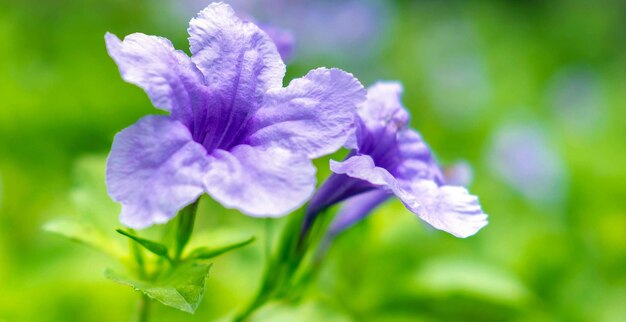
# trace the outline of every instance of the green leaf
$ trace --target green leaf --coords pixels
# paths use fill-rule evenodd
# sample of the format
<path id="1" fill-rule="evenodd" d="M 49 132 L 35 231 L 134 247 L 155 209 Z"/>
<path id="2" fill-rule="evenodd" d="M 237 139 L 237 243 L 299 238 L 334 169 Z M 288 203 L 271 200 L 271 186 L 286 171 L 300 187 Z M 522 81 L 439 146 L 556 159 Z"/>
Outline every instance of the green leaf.
<path id="1" fill-rule="evenodd" d="M 343 322 L 350 322 L 354 321 L 345 314 L 345 309 L 335 304 L 327 303 L 314 299 L 310 299 L 304 302 L 294 305 L 283 302 L 271 302 L 264 306 L 251 317 L 248 321 L 255 322 L 267 321 L 278 322 L 289 322 L 293 321 L 308 322 L 326 321 Z"/>
<path id="2" fill-rule="evenodd" d="M 444 258 L 434 258 L 426 262 L 416 274 L 414 281 L 418 287 L 416 291 L 420 294 L 462 295 L 511 306 L 519 305 L 529 300 L 531 294 L 519 277 L 503 268 L 469 258 L 442 257 Z"/>
<path id="3" fill-rule="evenodd" d="M 185 262 L 176 267 L 155 281 L 141 281 L 121 275 L 110 270 L 105 270 L 105 276 L 109 279 L 121 284 L 130 286 L 134 289 L 143 293 L 149 297 L 160 302 L 165 305 L 190 313 L 194 313 L 202 299 L 205 291 L 205 286 L 211 265 L 206 261 L 200 260 Z"/>
<path id="4" fill-rule="evenodd" d="M 115 229 L 119 224 L 118 216 L 120 212 L 120 204 L 112 201 L 107 192 L 105 182 L 106 155 L 86 155 L 78 158 L 74 165 L 72 176 L 72 186 L 68 196 L 71 202 L 74 214 L 85 219 L 107 233 Z"/>
<path id="5" fill-rule="evenodd" d="M 116 232 L 125 236 L 135 241 L 141 245 L 149 251 L 157 255 L 165 258 L 170 260 L 167 247 L 165 245 L 143 238 L 136 236 L 129 232 L 120 229 L 116 229 Z"/>
<path id="6" fill-rule="evenodd" d="M 243 241 L 230 244 L 221 247 L 213 248 L 207 247 L 203 247 L 197 248 L 192 251 L 189 256 L 190 259 L 208 259 L 216 257 L 222 254 L 230 251 L 247 245 L 251 243 L 255 240 L 255 236 L 253 236 Z"/>
<path id="7" fill-rule="evenodd" d="M 59 235 L 101 251 L 114 257 L 121 259 L 125 258 L 126 254 L 118 242 L 98 229 L 93 225 L 83 220 L 64 218 L 56 218 L 44 224 L 43 229 L 45 231 Z"/>
<path id="8" fill-rule="evenodd" d="M 179 212 L 178 217 L 176 237 L 175 257 L 177 260 L 181 258 L 180 257 L 191 236 L 195 220 L 199 199 L 184 208 Z"/>

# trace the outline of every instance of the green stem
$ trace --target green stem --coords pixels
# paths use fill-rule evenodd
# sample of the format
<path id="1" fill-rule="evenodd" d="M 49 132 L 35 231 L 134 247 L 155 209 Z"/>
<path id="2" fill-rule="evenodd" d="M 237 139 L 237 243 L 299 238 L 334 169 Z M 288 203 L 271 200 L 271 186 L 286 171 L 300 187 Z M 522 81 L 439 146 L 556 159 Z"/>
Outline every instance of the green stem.
<path id="1" fill-rule="evenodd" d="M 141 295 L 139 306 L 138 322 L 148 322 L 149 320 L 150 302 L 151 300 L 145 295 Z"/>
<path id="2" fill-rule="evenodd" d="M 254 298 L 247 307 L 238 314 L 236 316 L 233 320 L 233 322 L 243 322 L 248 320 L 251 315 L 269 301 L 273 299 L 277 292 L 282 286 L 281 281 L 284 280 L 285 269 L 285 265 L 283 265 L 279 262 L 275 262 L 270 260 L 267 264 L 264 274 L 262 278 L 262 283 Z"/>
<path id="3" fill-rule="evenodd" d="M 129 241 L 131 249 L 132 254 L 135 259 L 137 267 L 137 274 L 140 279 L 144 280 L 148 277 L 148 273 L 145 266 L 144 256 L 143 258 L 142 250 L 137 243 L 133 241 Z M 140 298 L 138 310 L 138 322 L 148 322 L 149 310 L 149 299 L 146 295 L 142 294 Z M 134 234 L 135 233 L 133 230 L 129 230 Z"/>
<path id="4" fill-rule="evenodd" d="M 193 230 L 199 199 L 186 207 L 178 213 L 178 218 L 176 230 L 175 251 L 174 258 L 172 265 L 176 264 L 180 260 L 185 247 L 189 241 Z M 137 275 L 142 280 L 148 280 L 156 277 L 149 277 L 148 271 L 146 268 L 142 250 L 135 241 L 130 241 L 131 252 L 136 262 L 137 268 Z M 138 310 L 138 322 L 148 322 L 149 318 L 150 304 L 151 301 L 149 297 L 143 294 L 140 299 Z M 159 264 L 157 269 L 153 272 L 155 276 L 158 276 L 162 270 L 162 258 L 159 256 Z M 136 235 L 134 231 L 130 230 L 132 235 Z"/>
<path id="5" fill-rule="evenodd" d="M 194 202 L 183 209 L 178 215 L 178 224 L 176 232 L 176 244 L 174 260 L 178 261 L 181 257 L 185 247 L 190 239 L 193 229 L 195 221 L 199 200 L 199 199 Z"/>
<path id="6" fill-rule="evenodd" d="M 272 266 L 271 248 L 273 231 L 271 219 L 267 218 L 265 222 L 265 243 L 264 248 L 266 264 L 266 269 L 262 280 L 262 284 L 254 298 L 248 306 L 233 319 L 234 322 L 242 322 L 247 320 L 256 310 L 267 302 L 270 298 L 269 293 L 272 286 L 270 273 L 271 275 L 275 270 Z"/>
<path id="7" fill-rule="evenodd" d="M 290 277 L 291 268 L 294 257 L 294 252 L 302 221 L 302 218 L 293 213 L 293 219 L 289 221 L 284 228 L 278 241 L 276 252 L 273 256 L 268 249 L 272 245 L 267 244 L 271 227 L 266 224 L 266 260 L 265 271 L 262 277 L 260 287 L 252 301 L 233 319 L 233 322 L 240 322 L 247 321 L 252 314 L 266 303 L 274 298 L 281 290 Z"/>
<path id="8" fill-rule="evenodd" d="M 259 293 L 255 298 L 253 302 L 243 311 L 238 314 L 233 320 L 233 322 L 242 322 L 247 321 L 252 314 L 253 313 L 267 301 L 267 298 Z"/>
<path id="9" fill-rule="evenodd" d="M 140 279 L 145 279 L 147 276 L 147 272 L 145 267 L 145 263 L 141 249 L 137 243 L 131 240 L 129 242 L 132 254 L 135 259 L 137 267 L 137 274 Z M 134 234 L 135 233 L 133 230 L 129 230 Z"/>
<path id="10" fill-rule="evenodd" d="M 274 256 L 266 256 L 267 263 L 265 272 L 262 278 L 261 285 L 256 295 L 249 305 L 236 316 L 232 321 L 239 322 L 247 321 L 254 312 L 268 302 L 274 299 L 289 296 L 298 273 L 302 265 L 310 257 L 307 257 L 308 252 L 320 239 L 324 234 L 330 220 L 322 212 L 306 232 L 302 233 L 302 228 L 304 219 L 303 215 L 292 214 L 291 220 L 287 222 L 280 236 Z M 269 224 L 266 228 L 266 232 L 269 232 Z"/>
<path id="11" fill-rule="evenodd" d="M 266 218 L 265 221 L 265 253 L 265 257 L 266 261 L 269 261 L 271 256 L 271 248 L 273 236 L 273 232 L 271 218 Z"/>
<path id="12" fill-rule="evenodd" d="M 321 270 L 324 258 L 325 258 L 331 243 L 332 239 L 323 238 L 316 248 L 312 257 L 306 268 L 302 273 L 293 283 L 291 287 L 293 295 L 295 299 L 299 298 L 306 290 L 310 285 L 318 276 Z"/>

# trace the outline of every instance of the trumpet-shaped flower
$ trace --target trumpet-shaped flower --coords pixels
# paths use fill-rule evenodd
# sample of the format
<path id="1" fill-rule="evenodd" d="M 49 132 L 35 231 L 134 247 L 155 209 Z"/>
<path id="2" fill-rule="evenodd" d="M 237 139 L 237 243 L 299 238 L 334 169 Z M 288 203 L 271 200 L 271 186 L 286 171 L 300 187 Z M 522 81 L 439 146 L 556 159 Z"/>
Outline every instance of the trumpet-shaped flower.
<path id="1" fill-rule="evenodd" d="M 129 35 L 122 41 L 112 34 L 105 35 L 108 52 L 118 65 L 123 79 L 144 89 L 155 107 L 167 111 L 170 115 L 146 116 L 116 135 L 108 160 L 106 179 L 109 195 L 122 204 L 121 221 L 127 226 L 138 228 L 165 222 L 205 192 L 226 207 L 238 209 L 251 216 L 280 216 L 298 207 L 310 197 L 315 188 L 315 169 L 309 160 L 336 151 L 353 132 L 356 106 L 365 99 L 365 89 L 352 75 L 336 69 L 316 69 L 282 87 L 285 68 L 275 45 L 266 34 L 254 24 L 240 20 L 228 5 L 215 3 L 202 10 L 189 24 L 190 56 L 175 49 L 167 39 L 137 33 Z"/>
<path id="2" fill-rule="evenodd" d="M 399 83 L 376 83 L 368 89 L 367 100 L 358 107 L 358 129 L 348 142 L 348 147 L 353 148 L 345 160 L 341 162 L 331 161 L 331 168 L 334 173 L 317 192 L 310 203 L 305 224 L 305 230 L 319 212 L 341 201 L 347 200 L 331 226 L 331 234 L 335 234 L 363 218 L 381 203 L 393 196 L 399 198 L 409 210 L 434 227 L 448 232 L 458 237 L 466 237 L 472 235 L 487 224 L 487 216 L 483 213 L 476 197 L 472 195 L 463 187 L 446 185 L 444 177 L 431 151 L 416 131 L 408 128 L 409 115 L 400 100 L 402 88 Z"/>

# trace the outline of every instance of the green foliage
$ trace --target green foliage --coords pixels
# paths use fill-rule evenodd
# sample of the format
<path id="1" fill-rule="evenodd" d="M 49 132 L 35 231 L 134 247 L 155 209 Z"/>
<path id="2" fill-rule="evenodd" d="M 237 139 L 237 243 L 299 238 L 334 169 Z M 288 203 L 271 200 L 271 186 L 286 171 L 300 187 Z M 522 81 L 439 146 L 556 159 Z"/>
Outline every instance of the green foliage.
<path id="1" fill-rule="evenodd" d="M 411 112 L 411 121 L 445 164 L 463 157 L 475 168 L 472 192 L 478 195 L 491 223 L 477 235 L 462 241 L 425 227 L 399 203 L 389 203 L 334 242 L 311 292 L 336 306 L 291 308 L 303 321 L 329 310 L 356 321 L 498 321 L 596 321 L 619 322 L 626 316 L 624 268 L 626 264 L 626 184 L 626 51 L 622 37 L 624 28 L 623 1 L 556 0 L 552 1 L 380 1 L 391 14 L 379 53 L 361 65 L 352 57 L 360 51 L 333 51 L 325 57 L 311 57 L 300 50 L 288 68 L 288 77 L 296 77 L 316 66 L 336 66 L 354 73 L 366 86 L 379 79 L 402 81 L 405 86 L 404 101 Z M 108 198 L 104 182 L 106 156 L 115 133 L 147 114 L 157 113 L 142 90 L 121 80 L 118 69 L 106 53 L 103 38 L 105 30 L 122 36 L 134 32 L 166 36 L 181 50 L 189 44 L 183 28 L 196 9 L 180 13 L 180 1 L 62 0 L 54 1 L 0 1 L 0 41 L 5 45 L 0 52 L 0 176 L 2 181 L 0 223 L 0 321 L 127 321 L 138 295 L 102 278 L 100 272 L 113 263 L 84 247 L 69 247 L 67 241 L 41 231 L 41 227 L 128 260 L 127 246 L 117 234 L 119 206 Z M 158 305 L 152 306 L 154 321 L 213 321 L 228 318 L 251 298 L 263 269 L 264 221 L 247 217 L 204 198 L 199 208 L 191 248 L 223 244 L 209 239 L 221 235 L 246 237 L 260 236 L 259 242 L 214 259 L 205 299 L 193 316 Z M 485 155 L 495 130 L 510 120 L 526 119 L 545 127 L 563 161 L 568 183 L 562 199 L 537 205 L 500 180 Z M 582 118 L 580 127 L 554 110 L 552 92 L 563 70 L 581 67 L 594 75 L 592 84 L 574 81 L 575 91 L 560 93 L 573 104 L 588 101 L 576 95 L 595 87 L 600 98 L 590 108 L 600 119 Z M 156 227 L 141 232 L 142 237 L 158 241 L 165 227 Z M 327 157 L 316 161 L 320 181 L 329 173 Z M 272 316 L 284 316 L 272 306 L 258 316 L 272 322 Z M 275 221 L 277 232 L 286 218 Z M 298 43 L 314 41 L 296 36 Z M 330 316 L 313 321 L 335 321 Z M 175 245 L 165 244 L 173 252 Z"/>
<path id="2" fill-rule="evenodd" d="M 255 240 L 254 236 L 242 241 L 218 247 L 200 247 L 193 250 L 191 252 L 188 256 L 189 259 L 210 259 L 218 256 L 225 253 L 245 246 L 251 243 Z"/>
<path id="3" fill-rule="evenodd" d="M 442 258 L 429 261 L 416 273 L 414 282 L 417 288 L 416 293 L 425 294 L 430 294 L 434 296 L 449 296 L 462 295 L 506 305 L 516 306 L 529 301 L 530 293 L 519 278 L 497 267 L 471 259 L 463 258 Z"/>
<path id="4" fill-rule="evenodd" d="M 194 313 L 202 300 L 205 292 L 206 281 L 208 277 L 211 264 L 203 260 L 196 260 L 183 263 L 166 272 L 153 281 L 143 281 L 119 274 L 111 270 L 105 270 L 105 277 L 121 284 L 130 286 L 135 290 L 141 292 L 151 298 L 160 302 L 165 305 L 190 313 Z"/>
<path id="5" fill-rule="evenodd" d="M 43 227 L 43 229 L 48 232 L 57 234 L 72 240 L 86 245 L 118 259 L 123 259 L 126 255 L 124 251 L 115 240 L 106 234 L 102 233 L 101 229 L 94 227 L 93 224 L 80 219 L 70 218 L 58 218 L 48 221 Z"/>
<path id="6" fill-rule="evenodd" d="M 127 237 L 136 242 L 147 250 L 151 252 L 168 260 L 172 260 L 171 259 L 168 253 L 168 247 L 160 243 L 143 238 L 137 236 L 130 232 L 121 229 L 117 229 L 116 232 Z"/>
<path id="7" fill-rule="evenodd" d="M 337 322 L 347 322 L 356 321 L 348 316 L 337 307 L 319 300 L 311 300 L 295 305 L 291 305 L 287 303 L 273 302 L 262 309 L 251 318 L 249 322 L 260 322 L 264 321 L 281 322 L 293 322 L 291 321 L 308 322 L 328 321 Z"/>
<path id="8" fill-rule="evenodd" d="M 178 260 L 182 254 L 185 247 L 189 241 L 190 238 L 193 231 L 198 204 L 198 202 L 196 201 L 182 209 L 177 216 L 177 220 L 175 248 L 175 259 Z"/>

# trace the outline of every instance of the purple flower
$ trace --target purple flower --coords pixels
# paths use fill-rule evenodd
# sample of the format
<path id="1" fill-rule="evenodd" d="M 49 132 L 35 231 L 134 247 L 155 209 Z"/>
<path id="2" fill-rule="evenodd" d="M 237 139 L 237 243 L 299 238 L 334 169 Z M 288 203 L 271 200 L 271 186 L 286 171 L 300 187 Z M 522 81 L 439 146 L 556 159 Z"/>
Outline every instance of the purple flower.
<path id="1" fill-rule="evenodd" d="M 286 29 L 279 28 L 275 26 L 268 24 L 261 24 L 260 27 L 265 31 L 275 44 L 279 53 L 281 57 L 284 61 L 288 61 L 292 58 L 296 41 L 295 37 L 291 31 Z"/>
<path id="2" fill-rule="evenodd" d="M 240 0 L 229 0 L 235 9 L 247 12 L 263 22 L 270 21 L 293 32 L 296 39 L 305 41 L 299 41 L 296 45 L 297 59 L 317 58 L 321 56 L 341 59 L 347 57 L 349 63 L 362 62 L 380 52 L 382 43 L 390 29 L 393 13 L 387 0 L 345 0 L 341 1 L 331 0 L 304 1 L 282 0 L 264 0 L 260 1 Z M 338 57 L 333 57 L 342 52 L 351 54 Z M 356 52 L 353 48 L 360 48 Z"/>
<path id="3" fill-rule="evenodd" d="M 546 94 L 546 102 L 551 108 L 558 123 L 567 134 L 573 134 L 579 139 L 589 138 L 602 133 L 608 128 L 606 124 L 608 120 L 606 89 L 603 80 L 597 71 L 590 67 L 585 66 L 573 65 L 561 69 L 552 77 Z"/>
<path id="4" fill-rule="evenodd" d="M 250 9 L 249 6 L 242 6 L 237 3 L 232 3 L 232 1 L 228 1 L 236 11 L 238 17 L 242 20 L 251 22 L 255 24 L 265 32 L 275 44 L 281 57 L 285 62 L 290 60 L 293 55 L 296 42 L 294 34 L 290 30 L 281 28 L 281 27 L 259 21 L 249 14 Z M 171 0 L 169 2 L 172 11 L 176 13 L 178 17 L 186 19 L 189 15 L 197 12 L 206 6 L 207 1 L 203 0 Z"/>
<path id="5" fill-rule="evenodd" d="M 409 210 L 434 227 L 448 232 L 458 237 L 466 237 L 474 234 L 487 223 L 487 215 L 483 213 L 476 197 L 472 195 L 463 187 L 446 185 L 444 177 L 429 148 L 415 130 L 408 128 L 409 115 L 400 102 L 402 88 L 399 83 L 378 83 L 369 88 L 366 102 L 360 105 L 358 111 L 357 130 L 347 145 L 353 149 L 343 162 L 331 161 L 331 168 L 334 173 L 320 189 L 313 198 L 307 213 L 306 229 L 318 213 L 339 202 L 346 200 L 344 206 L 331 226 L 331 234 L 336 234 L 366 216 L 377 206 L 392 196 L 399 198 Z"/>
<path id="6" fill-rule="evenodd" d="M 473 179 L 473 171 L 471 165 L 465 161 L 459 161 L 449 166 L 446 166 L 443 171 L 445 179 L 446 184 L 449 185 L 461 186 L 468 187 L 471 183 Z"/>
<path id="7" fill-rule="evenodd" d="M 351 75 L 340 70 L 320 68 L 309 72 L 305 77 L 293 80 L 286 88 L 281 87 L 285 68 L 275 45 L 266 34 L 254 24 L 240 20 L 228 5 L 217 3 L 209 5 L 191 20 L 189 27 L 191 58 L 181 51 L 177 51 L 167 39 L 137 33 L 129 35 L 122 41 L 112 34 L 105 35 L 109 53 L 118 65 L 123 79 L 145 90 L 155 107 L 170 112 L 169 116 L 147 116 L 116 135 L 108 161 L 106 180 L 110 197 L 122 204 L 121 222 L 137 229 L 168 221 L 181 209 L 194 201 L 205 192 L 226 207 L 238 209 L 251 216 L 279 216 L 297 208 L 311 196 L 315 186 L 315 169 L 309 160 L 336 151 L 354 130 L 355 107 L 366 98 L 361 84 Z"/>
<path id="8" fill-rule="evenodd" d="M 530 201 L 544 205 L 562 203 L 567 196 L 567 168 L 556 145 L 552 144 L 550 133 L 535 120 L 517 121 L 504 124 L 494 132 L 492 142 L 486 151 L 486 163 L 495 175 Z"/>
<path id="9" fill-rule="evenodd" d="M 271 24 L 258 22 L 255 18 L 245 13 L 240 12 L 236 15 L 243 21 L 250 22 L 256 25 L 268 35 L 271 40 L 275 45 L 283 61 L 289 61 L 292 57 L 294 50 L 296 42 L 294 34 L 289 30 L 280 28 Z"/>

